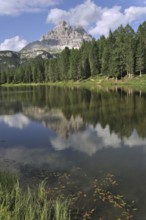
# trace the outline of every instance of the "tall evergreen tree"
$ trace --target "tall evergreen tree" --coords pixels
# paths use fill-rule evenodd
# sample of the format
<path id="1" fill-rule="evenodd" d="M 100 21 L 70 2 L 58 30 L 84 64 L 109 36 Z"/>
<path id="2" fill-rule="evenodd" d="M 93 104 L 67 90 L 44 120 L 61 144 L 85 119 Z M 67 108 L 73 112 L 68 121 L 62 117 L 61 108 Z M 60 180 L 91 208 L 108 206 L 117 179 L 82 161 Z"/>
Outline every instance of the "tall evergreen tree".
<path id="1" fill-rule="evenodd" d="M 146 68 L 146 54 L 145 56 L 146 51 L 144 46 L 144 42 L 142 41 L 141 37 L 139 37 L 137 43 L 136 58 L 136 71 L 138 71 L 141 77 L 142 75 L 142 74 Z"/>
<path id="2" fill-rule="evenodd" d="M 131 77 L 135 74 L 135 56 L 136 46 L 135 35 L 134 31 L 130 25 L 127 25 L 125 28 L 125 56 L 126 68 L 127 74 L 130 78 Z"/>
<path id="3" fill-rule="evenodd" d="M 137 34 L 137 43 L 136 58 L 136 70 L 140 73 L 140 77 L 141 75 L 145 70 L 146 72 L 146 61 L 145 63 L 146 59 L 146 22 L 144 22 L 138 27 Z"/>
<path id="4" fill-rule="evenodd" d="M 61 80 L 65 80 L 69 79 L 69 74 L 68 76 L 69 72 L 69 67 L 70 55 L 70 51 L 68 47 L 66 47 L 61 53 L 59 60 L 59 65 L 60 71 L 61 77 L 60 75 Z"/>
<path id="5" fill-rule="evenodd" d="M 94 39 L 93 41 L 89 43 L 89 61 L 91 73 L 91 76 L 94 76 L 98 74 L 99 72 L 99 51 L 97 43 Z"/>
<path id="6" fill-rule="evenodd" d="M 69 79 L 78 80 L 79 80 L 81 76 L 79 72 L 79 65 L 80 59 L 79 54 L 79 50 L 75 49 L 72 49 L 70 55 L 70 62 L 69 75 Z"/>

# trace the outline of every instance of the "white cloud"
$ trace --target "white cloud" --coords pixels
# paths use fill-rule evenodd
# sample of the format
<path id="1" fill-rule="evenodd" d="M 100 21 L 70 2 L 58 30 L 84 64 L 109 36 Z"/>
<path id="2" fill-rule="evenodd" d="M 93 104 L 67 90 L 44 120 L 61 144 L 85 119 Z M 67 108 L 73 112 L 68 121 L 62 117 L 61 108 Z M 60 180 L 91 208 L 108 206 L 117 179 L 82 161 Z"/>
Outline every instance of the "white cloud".
<path id="1" fill-rule="evenodd" d="M 16 36 L 14 37 L 9 39 L 5 39 L 0 45 L 0 50 L 5 50 L 20 51 L 25 45 L 26 47 L 27 41 L 23 39 L 22 39 L 18 36 Z"/>
<path id="2" fill-rule="evenodd" d="M 79 5 L 74 8 L 72 8 L 68 11 L 62 10 L 57 8 L 51 9 L 49 13 L 47 18 L 47 22 L 51 22 L 57 24 L 60 20 L 64 20 L 68 21 L 71 25 L 77 25 L 75 24 L 81 25 L 85 27 L 87 27 L 93 23 L 98 19 L 100 19 L 101 15 L 101 13 L 102 9 L 99 7 L 97 7 L 95 3 L 89 0 L 88 0 L 81 4 Z"/>
<path id="3" fill-rule="evenodd" d="M 95 35 L 103 35 L 107 36 L 109 32 L 109 29 L 113 29 L 112 30 L 116 29 L 119 25 L 123 24 L 124 25 L 129 22 L 126 22 L 126 23 L 121 19 L 123 16 L 123 14 L 121 12 L 121 7 L 119 6 L 115 6 L 112 8 L 106 8 L 102 9 L 102 14 L 101 18 L 96 21 L 95 27 L 90 29 L 90 34 Z"/>
<path id="4" fill-rule="evenodd" d="M 59 150 L 64 150 L 68 148 L 71 148 L 80 151 L 89 155 L 90 156 L 91 156 L 101 149 L 109 147 L 117 148 L 121 146 L 121 141 L 119 137 L 114 133 L 111 134 L 110 131 L 109 126 L 106 126 L 106 128 L 102 128 L 100 124 L 97 124 L 96 128 L 93 128 L 93 126 L 89 126 L 87 130 L 85 131 L 76 133 L 71 135 L 68 139 L 64 139 L 60 137 L 53 137 L 51 141 L 52 145 L 54 148 L 56 150 L 61 151 Z"/>
<path id="5" fill-rule="evenodd" d="M 124 9 L 120 6 L 113 6 L 112 8 L 108 8 L 108 7 L 104 8 L 100 7 L 93 2 L 95 1 L 90 0 L 86 0 L 84 3 L 77 6 L 68 10 L 68 11 L 55 8 L 50 10 L 47 19 L 48 24 L 50 22 L 56 24 L 60 21 L 62 20 L 66 20 L 68 22 L 72 25 L 81 25 L 87 29 L 90 33 L 91 34 L 95 36 L 101 35 L 103 34 L 107 36 L 109 32 L 109 29 L 114 30 L 120 25 L 132 24 L 132 23 L 137 21 L 143 18 L 143 21 L 145 17 L 146 19 L 146 7 L 140 7 L 132 6 L 128 8 Z"/>
<path id="6" fill-rule="evenodd" d="M 112 132 L 112 134 L 108 125 L 104 128 L 102 128 L 100 124 L 97 124 L 95 128 L 93 126 L 89 126 L 87 130 L 83 132 L 79 132 L 71 135 L 68 139 L 64 139 L 60 137 L 54 137 L 51 139 L 51 143 L 54 149 L 58 151 L 61 151 L 70 148 L 85 153 L 90 156 L 94 155 L 97 152 L 105 148 L 119 148 L 123 146 L 123 145 L 129 147 L 135 147 L 140 146 L 144 148 L 144 151 L 146 151 L 146 138 L 144 139 L 140 138 L 135 130 L 134 130 L 129 138 L 125 137 L 123 137 L 123 141 L 116 133 Z"/>
<path id="7" fill-rule="evenodd" d="M 94 28 L 90 29 L 90 33 L 94 35 L 101 35 L 103 34 L 107 36 L 109 31 L 109 29 L 114 30 L 121 24 L 125 26 L 127 23 L 131 24 L 136 21 L 140 19 L 144 16 L 146 16 L 146 7 L 132 7 L 132 6 L 124 10 L 123 14 L 122 12 L 122 8 L 116 6 L 110 9 L 108 7 L 107 9 L 103 9 L 103 11 L 101 19 L 96 22 L 96 26 Z"/>
<path id="8" fill-rule="evenodd" d="M 15 15 L 20 14 L 24 12 L 37 12 L 42 10 L 46 10 L 46 8 L 50 6 L 55 5 L 60 2 L 59 1 L 59 0 L 27 0 L 5 0 L 7 1 L 0 0 L 0 15 Z"/>
<path id="9" fill-rule="evenodd" d="M 22 129 L 30 124 L 30 120 L 25 116 L 23 114 L 19 113 L 20 114 L 12 115 L 8 115 L 0 116 L 0 122 L 2 122 L 9 126 L 10 127 L 15 128 Z"/>

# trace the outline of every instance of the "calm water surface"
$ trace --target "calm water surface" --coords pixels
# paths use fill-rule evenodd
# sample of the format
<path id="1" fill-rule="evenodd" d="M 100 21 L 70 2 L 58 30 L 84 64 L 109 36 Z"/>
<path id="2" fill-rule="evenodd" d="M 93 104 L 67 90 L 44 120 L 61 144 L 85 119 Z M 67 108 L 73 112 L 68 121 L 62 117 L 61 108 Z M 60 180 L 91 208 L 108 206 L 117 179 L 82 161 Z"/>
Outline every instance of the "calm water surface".
<path id="1" fill-rule="evenodd" d="M 146 94 L 138 92 L 126 91 L 119 89 L 115 90 L 97 91 L 92 92 L 87 90 L 61 88 L 57 87 L 44 87 L 28 87 L 0 88 L 0 164 L 1 170 L 9 170 L 20 174 L 24 182 L 30 183 L 39 179 L 47 177 L 55 172 L 70 174 L 75 186 L 88 194 L 91 185 L 95 178 L 103 178 L 107 174 L 113 174 L 118 182 L 115 193 L 123 195 L 126 201 L 134 201 L 138 210 L 135 214 L 134 219 L 141 220 L 146 220 L 146 122 Z M 95 218 L 96 220 L 103 216 L 108 220 L 112 220 L 117 219 L 118 214 L 108 205 L 101 208 Z M 56 179 L 50 177 L 50 184 L 56 184 Z M 122 216 L 121 219 L 126 219 Z"/>

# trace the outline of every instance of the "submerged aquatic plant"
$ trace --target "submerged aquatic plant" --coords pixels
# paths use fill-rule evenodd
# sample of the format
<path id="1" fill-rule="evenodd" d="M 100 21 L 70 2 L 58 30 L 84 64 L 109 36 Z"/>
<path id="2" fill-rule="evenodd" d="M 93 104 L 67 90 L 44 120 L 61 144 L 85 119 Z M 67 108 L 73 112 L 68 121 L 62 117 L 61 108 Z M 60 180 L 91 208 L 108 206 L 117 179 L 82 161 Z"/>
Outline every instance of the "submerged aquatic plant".
<path id="1" fill-rule="evenodd" d="M 68 204 L 70 203 L 65 202 L 60 199 L 54 199 L 49 198 L 49 196 L 47 192 L 45 181 L 41 182 L 38 187 L 34 190 L 32 189 L 28 186 L 27 190 L 24 191 L 20 186 L 19 181 L 16 176 L 6 173 L 0 173 L 0 219 L 3 220 L 69 220 L 70 218 L 69 206 Z"/>

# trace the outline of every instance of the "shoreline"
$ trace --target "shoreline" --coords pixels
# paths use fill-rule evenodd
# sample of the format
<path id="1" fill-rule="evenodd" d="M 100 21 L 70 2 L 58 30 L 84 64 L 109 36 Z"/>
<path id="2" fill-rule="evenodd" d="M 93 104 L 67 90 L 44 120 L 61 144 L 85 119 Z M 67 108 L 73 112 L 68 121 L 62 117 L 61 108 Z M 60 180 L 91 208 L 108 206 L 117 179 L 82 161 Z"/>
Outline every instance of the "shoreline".
<path id="1" fill-rule="evenodd" d="M 126 89 L 130 88 L 129 89 L 146 91 L 146 75 L 144 75 L 141 77 L 137 76 L 131 79 L 127 77 L 126 77 L 121 80 L 114 80 L 113 78 L 107 79 L 107 77 L 103 76 L 93 77 L 85 80 L 73 81 L 74 80 L 66 81 L 48 82 L 29 83 L 11 83 L 1 84 L 0 87 L 10 87 L 29 86 L 48 86 L 73 87 L 84 88 L 92 90 L 99 89 L 111 88 L 116 87 Z"/>

